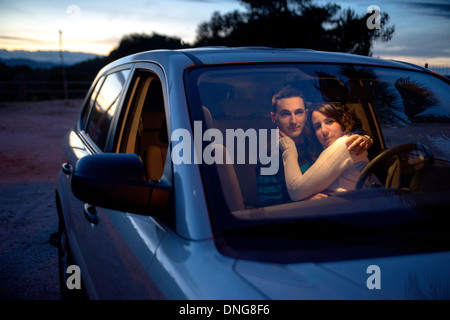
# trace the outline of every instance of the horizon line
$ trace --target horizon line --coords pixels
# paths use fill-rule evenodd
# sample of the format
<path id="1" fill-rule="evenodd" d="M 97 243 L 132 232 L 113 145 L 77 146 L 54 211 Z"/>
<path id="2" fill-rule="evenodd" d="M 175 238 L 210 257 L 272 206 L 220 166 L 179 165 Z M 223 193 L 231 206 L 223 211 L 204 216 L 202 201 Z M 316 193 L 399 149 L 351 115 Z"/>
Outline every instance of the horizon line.
<path id="1" fill-rule="evenodd" d="M 423 67 L 427 64 L 430 66 L 436 66 L 448 68 L 450 67 L 450 57 L 428 57 L 414 56 L 396 55 L 388 54 L 390 55 L 377 54 L 376 52 L 372 54 L 372 57 L 378 58 L 386 60 L 394 60 L 407 62 L 415 64 Z M 10 53 L 19 52 L 32 54 L 35 53 L 55 53 L 59 54 L 61 50 L 44 50 L 40 49 L 32 50 L 20 49 L 16 49 L 0 48 L 0 51 L 5 51 Z M 108 57 L 109 53 L 107 54 L 102 54 L 93 52 L 79 51 L 75 51 L 68 49 L 66 49 L 61 52 L 72 54 L 82 54 L 95 56 L 100 57 Z M 35 61 L 40 61 L 36 59 L 32 59 L 32 57 L 0 57 L 0 59 L 4 60 L 19 59 L 25 59 Z"/>

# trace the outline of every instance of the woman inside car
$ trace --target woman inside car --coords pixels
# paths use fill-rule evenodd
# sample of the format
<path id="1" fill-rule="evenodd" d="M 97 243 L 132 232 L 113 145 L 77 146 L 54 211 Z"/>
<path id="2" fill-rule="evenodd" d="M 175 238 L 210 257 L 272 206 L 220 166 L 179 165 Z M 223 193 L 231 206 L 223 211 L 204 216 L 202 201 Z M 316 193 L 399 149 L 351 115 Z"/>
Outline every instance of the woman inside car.
<path id="1" fill-rule="evenodd" d="M 311 167 L 306 171 L 302 173 L 298 164 L 298 152 L 294 140 L 280 130 L 280 148 L 282 155 L 287 189 L 291 200 L 296 201 L 312 197 L 317 198 L 325 197 L 332 192 L 352 190 L 355 186 L 360 173 L 369 161 L 366 150 L 360 154 L 348 152 L 347 142 L 352 134 L 360 131 L 361 127 L 360 121 L 352 111 L 342 104 L 327 103 L 310 108 L 310 120 L 317 139 L 323 147 L 323 151 Z"/>

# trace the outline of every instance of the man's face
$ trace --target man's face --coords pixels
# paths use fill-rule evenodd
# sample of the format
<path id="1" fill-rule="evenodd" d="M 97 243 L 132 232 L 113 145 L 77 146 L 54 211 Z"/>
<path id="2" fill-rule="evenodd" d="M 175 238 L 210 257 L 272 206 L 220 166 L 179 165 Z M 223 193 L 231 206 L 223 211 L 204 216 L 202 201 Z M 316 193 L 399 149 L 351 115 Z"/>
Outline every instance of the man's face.
<path id="1" fill-rule="evenodd" d="M 305 107 L 303 99 L 299 97 L 293 97 L 289 98 L 285 98 L 278 100 L 277 105 L 277 113 L 271 113 L 272 122 L 277 125 L 279 129 L 296 142 L 301 142 L 301 134 L 305 126 L 307 119 L 307 110 Z"/>

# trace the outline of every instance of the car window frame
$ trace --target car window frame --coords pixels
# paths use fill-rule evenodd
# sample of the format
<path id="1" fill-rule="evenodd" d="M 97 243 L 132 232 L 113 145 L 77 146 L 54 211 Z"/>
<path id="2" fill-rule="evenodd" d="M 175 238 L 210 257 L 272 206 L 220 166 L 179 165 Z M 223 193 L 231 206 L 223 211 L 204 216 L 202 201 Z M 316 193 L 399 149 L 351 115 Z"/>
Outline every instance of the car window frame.
<path id="1" fill-rule="evenodd" d="M 264 219 L 264 212 L 268 207 L 263 207 L 254 209 L 250 209 L 249 214 L 258 213 L 250 219 L 241 219 L 233 215 L 229 209 L 224 197 L 219 195 L 224 193 L 219 184 L 215 185 L 209 183 L 208 180 L 215 181 L 219 178 L 214 166 L 201 165 L 201 171 L 202 179 L 205 189 L 207 202 L 210 206 L 210 215 L 213 233 L 220 251 L 227 255 L 234 256 L 233 247 L 229 252 L 226 238 L 236 230 L 240 229 L 244 230 L 248 227 L 253 227 L 260 224 L 264 225 L 277 222 L 282 223 L 291 219 L 271 217 L 271 219 Z M 193 66 L 185 70 L 184 79 L 186 91 L 186 95 L 188 99 L 189 112 L 191 116 L 191 124 L 195 121 L 205 121 L 205 117 L 198 106 L 201 105 L 201 99 L 195 84 L 197 77 L 194 73 L 199 70 L 217 67 L 225 67 L 243 66 L 243 64 L 230 63 L 228 64 L 212 64 L 197 66 Z M 380 153 L 385 148 L 384 135 L 379 123 L 380 120 L 376 117 L 373 106 L 361 101 L 373 133 L 377 136 L 372 138 L 379 140 Z M 333 200 L 338 199 L 345 199 L 345 201 L 370 197 L 374 194 L 373 190 L 358 190 L 356 191 L 348 191 L 342 194 L 338 194 Z M 403 201 L 401 190 L 397 192 L 392 192 L 387 188 L 387 196 L 393 199 L 392 209 L 395 209 L 396 201 Z M 432 77 L 433 75 L 422 71 L 412 70 L 405 68 L 394 68 L 387 66 L 378 66 L 359 64 L 355 64 L 359 66 L 365 66 L 380 69 L 394 69 L 427 74 Z M 375 193 L 375 198 L 384 199 L 384 194 Z M 281 206 L 295 206 L 296 202 L 281 204 Z M 264 65 L 267 63 L 247 63 L 245 65 Z M 307 62 L 292 62 L 292 64 L 312 64 Z M 331 65 L 348 65 L 348 63 L 334 63 Z M 311 63 L 315 65 L 327 64 L 328 63 Z M 352 214 L 359 213 L 356 208 Z M 272 64 L 280 64 L 279 62 L 269 63 Z M 313 204 L 321 206 L 319 202 Z M 210 179 L 204 179 L 207 175 Z M 290 62 L 284 63 L 281 64 L 290 64 Z M 245 255 L 240 258 L 247 258 Z M 318 201 L 328 201 L 319 199 Z"/>
<path id="2" fill-rule="evenodd" d="M 166 117 L 167 133 L 170 138 L 171 127 L 170 120 L 170 110 L 168 94 L 167 76 L 163 69 L 159 64 L 151 62 L 135 62 L 127 81 L 127 90 L 123 93 L 122 102 L 122 107 L 116 116 L 115 122 L 114 124 L 116 129 L 114 132 L 114 136 L 110 136 L 110 146 L 111 152 L 119 152 L 122 136 L 123 138 L 123 133 L 125 122 L 129 112 L 134 98 L 135 90 L 132 86 L 132 82 L 138 72 L 147 72 L 155 74 L 159 78 L 161 83 L 164 103 L 164 110 Z"/>

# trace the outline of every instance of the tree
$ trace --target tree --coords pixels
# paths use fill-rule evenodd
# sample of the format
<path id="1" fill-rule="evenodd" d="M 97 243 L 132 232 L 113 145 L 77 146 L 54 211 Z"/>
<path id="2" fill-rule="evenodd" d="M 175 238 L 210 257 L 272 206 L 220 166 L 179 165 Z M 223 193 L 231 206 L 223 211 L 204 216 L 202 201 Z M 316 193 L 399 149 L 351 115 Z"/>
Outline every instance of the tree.
<path id="1" fill-rule="evenodd" d="M 81 62 L 77 64 L 66 68 L 69 81 L 83 81 L 92 80 L 101 68 L 102 68 L 107 64 L 120 58 L 128 55 L 148 50 L 159 49 L 177 49 L 187 47 L 180 39 L 154 33 L 150 35 L 133 33 L 123 36 L 118 45 L 105 57 L 99 57 Z"/>
<path id="2" fill-rule="evenodd" d="M 144 51 L 158 49 L 178 49 L 186 47 L 187 45 L 183 43 L 181 39 L 158 34 L 154 33 L 151 35 L 134 33 L 124 36 L 117 47 L 111 51 L 107 59 L 109 63 L 109 61 L 113 61 L 122 57 L 132 54 Z"/>
<path id="3" fill-rule="evenodd" d="M 332 18 L 330 22 L 333 27 L 326 32 L 326 39 L 329 40 L 324 43 L 324 50 L 346 52 L 364 55 L 372 55 L 371 50 L 375 41 L 379 40 L 383 42 L 389 41 L 392 37 L 395 29 L 394 26 L 387 26 L 389 19 L 388 14 L 384 13 L 381 14 L 381 18 L 382 24 L 380 29 L 369 30 L 366 24 L 369 15 L 359 16 L 351 9 L 346 9 L 341 11 L 340 11 L 336 17 Z"/>
<path id="4" fill-rule="evenodd" d="M 372 55 L 371 49 L 374 42 L 378 40 L 386 42 L 390 40 L 394 32 L 394 26 L 387 26 L 390 17 L 385 13 L 382 14 L 381 25 L 380 29 L 369 30 L 366 25 L 369 14 L 358 16 L 353 9 L 342 10 L 339 5 L 331 3 L 321 6 L 314 4 L 312 0 L 239 0 L 247 10 L 243 13 L 236 11 L 222 15 L 218 12 L 214 12 L 210 21 L 199 24 L 195 46 L 217 45 L 236 46 L 244 46 L 297 47 L 321 50 L 347 52 L 364 55 Z"/>

